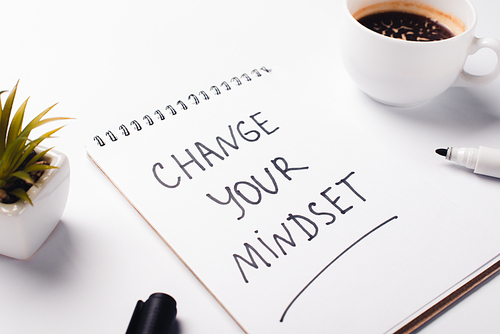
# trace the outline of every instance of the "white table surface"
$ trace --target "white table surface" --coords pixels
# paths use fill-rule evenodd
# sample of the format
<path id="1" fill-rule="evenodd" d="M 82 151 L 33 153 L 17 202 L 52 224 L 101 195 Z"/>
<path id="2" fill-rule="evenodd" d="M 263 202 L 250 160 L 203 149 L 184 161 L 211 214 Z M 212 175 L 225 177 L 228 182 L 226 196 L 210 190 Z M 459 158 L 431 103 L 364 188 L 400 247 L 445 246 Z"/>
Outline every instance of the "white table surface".
<path id="1" fill-rule="evenodd" d="M 60 223 L 41 249 L 27 262 L 0 256 L 0 333 L 125 333 L 137 299 L 145 300 L 154 292 L 170 293 L 178 302 L 178 315 L 172 333 L 242 333 L 236 324 L 86 156 L 85 147 L 96 130 L 108 121 L 137 114 L 144 99 L 162 94 L 169 100 L 177 99 L 201 84 L 211 84 L 262 65 L 283 67 L 296 72 L 305 88 L 324 89 L 326 103 L 344 117 L 349 118 L 349 104 L 334 94 L 336 85 L 350 85 L 354 105 L 363 109 L 359 123 L 361 132 L 401 158 L 403 164 L 413 169 L 437 189 L 482 220 L 498 221 L 500 238 L 500 180 L 475 175 L 450 164 L 434 154 L 434 149 L 441 146 L 490 146 L 500 148 L 500 79 L 484 87 L 465 89 L 453 88 L 431 102 L 413 109 L 395 109 L 375 103 L 358 90 L 343 71 L 338 52 L 339 14 L 342 0 L 276 1 L 128 1 L 92 0 L 76 2 L 53 0 L 40 1 L 20 0 L 2 2 L 0 25 L 0 90 L 9 90 L 21 78 L 18 103 L 29 95 L 28 117 L 56 102 L 60 102 L 51 115 L 76 117 L 50 144 L 69 156 L 72 174 L 69 201 Z M 498 333 L 500 326 L 500 277 L 495 277 L 423 329 L 420 333 Z M 500 38 L 500 2 L 488 0 L 472 0 L 480 16 L 475 35 Z M 475 73 L 487 72 L 495 58 L 490 52 L 480 52 L 467 66 Z"/>

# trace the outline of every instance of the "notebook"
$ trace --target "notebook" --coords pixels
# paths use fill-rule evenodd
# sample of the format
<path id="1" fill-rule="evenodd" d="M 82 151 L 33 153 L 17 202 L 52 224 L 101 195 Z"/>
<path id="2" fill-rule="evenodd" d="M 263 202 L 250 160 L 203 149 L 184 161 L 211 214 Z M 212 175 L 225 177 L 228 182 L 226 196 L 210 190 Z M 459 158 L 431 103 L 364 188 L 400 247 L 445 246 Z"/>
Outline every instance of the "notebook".
<path id="1" fill-rule="evenodd" d="M 260 67 L 219 81 L 211 87 L 195 87 L 191 94 L 139 112 L 136 119 L 120 119 L 117 111 L 116 122 L 90 137 L 86 153 L 127 199 L 246 333 L 383 333 L 396 331 L 479 272 L 497 256 L 498 248 L 488 225 L 473 220 L 424 181 L 398 165 L 397 161 L 360 135 L 355 125 L 341 117 L 353 107 L 333 91 L 331 98 L 343 101 L 335 107 L 285 70 Z"/>

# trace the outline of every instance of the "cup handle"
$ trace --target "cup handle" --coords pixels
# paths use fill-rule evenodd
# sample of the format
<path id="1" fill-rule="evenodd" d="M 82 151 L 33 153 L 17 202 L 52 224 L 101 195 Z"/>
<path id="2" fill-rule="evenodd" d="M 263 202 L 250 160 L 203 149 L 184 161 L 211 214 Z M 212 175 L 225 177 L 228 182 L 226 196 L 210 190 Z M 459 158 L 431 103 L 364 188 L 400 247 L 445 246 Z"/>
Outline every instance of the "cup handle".
<path id="1" fill-rule="evenodd" d="M 489 73 L 485 75 L 474 75 L 466 72 L 463 68 L 457 79 L 453 85 L 455 87 L 468 87 L 482 85 L 487 84 L 493 81 L 500 73 L 500 43 L 497 39 L 488 37 L 484 38 L 480 38 L 474 37 L 469 54 L 472 55 L 482 48 L 488 48 L 492 50 L 496 53 L 497 58 L 497 62 L 493 70 Z"/>

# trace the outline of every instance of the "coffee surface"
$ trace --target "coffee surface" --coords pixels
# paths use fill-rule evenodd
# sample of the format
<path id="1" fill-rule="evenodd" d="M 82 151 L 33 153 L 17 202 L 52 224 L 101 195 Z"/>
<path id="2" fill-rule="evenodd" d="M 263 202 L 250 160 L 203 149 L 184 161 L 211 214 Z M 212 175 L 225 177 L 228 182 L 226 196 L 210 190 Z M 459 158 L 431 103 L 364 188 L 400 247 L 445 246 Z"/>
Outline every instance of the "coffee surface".
<path id="1" fill-rule="evenodd" d="M 361 24 L 370 29 L 385 36 L 400 39 L 412 41 L 437 41 L 453 37 L 454 35 L 449 29 L 435 20 L 417 14 L 393 11 L 385 12 L 371 14 L 358 19 Z"/>

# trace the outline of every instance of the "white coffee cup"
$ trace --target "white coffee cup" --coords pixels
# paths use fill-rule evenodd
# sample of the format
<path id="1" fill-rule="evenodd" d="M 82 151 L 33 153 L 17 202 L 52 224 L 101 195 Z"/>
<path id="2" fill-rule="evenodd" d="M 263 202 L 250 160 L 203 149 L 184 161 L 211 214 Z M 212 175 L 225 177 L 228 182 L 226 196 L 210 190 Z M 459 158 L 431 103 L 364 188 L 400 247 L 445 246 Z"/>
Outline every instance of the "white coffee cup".
<path id="1" fill-rule="evenodd" d="M 342 57 L 346 70 L 361 90 L 374 99 L 385 104 L 396 106 L 411 106 L 434 98 L 453 86 L 466 87 L 487 84 L 496 78 L 500 72 L 500 42 L 493 38 L 476 38 L 474 34 L 477 18 L 476 10 L 468 0 L 400 0 L 396 1 L 380 0 L 345 0 L 342 16 Z M 455 36 L 444 40 L 423 42 L 419 41 L 410 41 L 384 36 L 367 28 L 358 22 L 355 17 L 371 6 L 401 6 L 403 2 L 409 4 L 441 17 L 449 17 L 453 22 L 442 22 L 455 32 Z M 472 75 L 463 69 L 468 56 L 473 54 L 482 48 L 490 48 L 497 54 L 497 63 L 490 73 L 485 75 Z"/>

